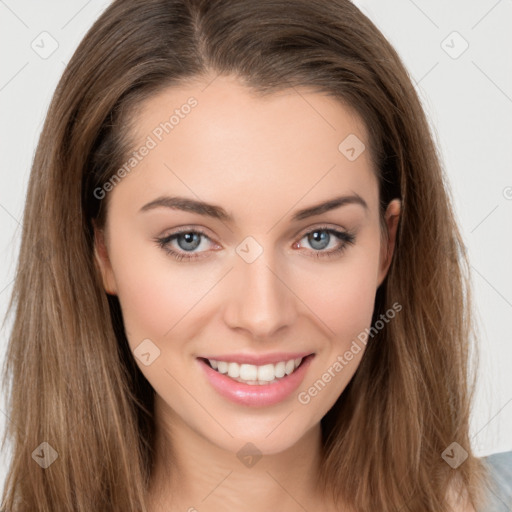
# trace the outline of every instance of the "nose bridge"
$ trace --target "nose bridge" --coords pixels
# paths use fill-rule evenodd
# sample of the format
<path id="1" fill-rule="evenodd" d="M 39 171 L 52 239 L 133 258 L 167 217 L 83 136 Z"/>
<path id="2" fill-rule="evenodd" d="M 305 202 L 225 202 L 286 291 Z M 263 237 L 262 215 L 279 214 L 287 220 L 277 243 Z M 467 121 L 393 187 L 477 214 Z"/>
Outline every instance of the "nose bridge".
<path id="1" fill-rule="evenodd" d="M 293 299 L 293 295 L 284 283 L 285 279 L 276 269 L 275 259 L 272 250 L 261 248 L 260 254 L 253 260 L 244 256 L 252 251 L 253 258 L 257 248 L 249 241 L 247 245 L 243 243 L 237 248 L 238 256 L 231 277 L 236 283 L 230 294 L 230 302 L 226 315 L 226 321 L 230 327 L 247 329 L 254 337 L 268 337 L 282 327 L 292 323 L 295 315 Z M 242 249 L 250 248 L 245 255 Z"/>

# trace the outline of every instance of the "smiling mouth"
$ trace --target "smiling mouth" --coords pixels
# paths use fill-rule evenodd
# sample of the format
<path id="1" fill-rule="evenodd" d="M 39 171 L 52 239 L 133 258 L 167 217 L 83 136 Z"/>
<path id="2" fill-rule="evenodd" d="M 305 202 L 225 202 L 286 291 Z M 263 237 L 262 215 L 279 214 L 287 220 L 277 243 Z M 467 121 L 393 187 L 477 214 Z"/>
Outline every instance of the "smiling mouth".
<path id="1" fill-rule="evenodd" d="M 287 360 L 272 364 L 259 365 L 213 360 L 215 359 L 198 358 L 211 368 L 217 372 L 226 376 L 237 382 L 249 385 L 270 385 L 276 383 L 294 373 L 308 358 L 312 357 L 313 353 L 305 357 Z"/>

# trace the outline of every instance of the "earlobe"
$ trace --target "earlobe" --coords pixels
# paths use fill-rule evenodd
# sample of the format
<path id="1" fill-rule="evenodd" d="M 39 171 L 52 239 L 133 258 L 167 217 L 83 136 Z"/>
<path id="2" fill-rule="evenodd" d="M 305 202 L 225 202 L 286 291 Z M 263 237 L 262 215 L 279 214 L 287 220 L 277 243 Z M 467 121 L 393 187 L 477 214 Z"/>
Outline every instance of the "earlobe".
<path id="1" fill-rule="evenodd" d="M 395 248 L 396 237 L 401 211 L 401 201 L 397 198 L 389 202 L 385 215 L 385 222 L 387 230 L 387 238 L 385 235 L 382 239 L 380 259 L 379 269 L 378 286 L 380 286 L 385 279 L 391 263 Z"/>
<path id="2" fill-rule="evenodd" d="M 115 282 L 114 276 L 109 257 L 106 243 L 105 230 L 97 228 L 94 224 L 94 255 L 96 263 L 99 268 L 102 278 L 104 288 L 107 293 L 113 295 L 117 294 L 117 288 Z"/>

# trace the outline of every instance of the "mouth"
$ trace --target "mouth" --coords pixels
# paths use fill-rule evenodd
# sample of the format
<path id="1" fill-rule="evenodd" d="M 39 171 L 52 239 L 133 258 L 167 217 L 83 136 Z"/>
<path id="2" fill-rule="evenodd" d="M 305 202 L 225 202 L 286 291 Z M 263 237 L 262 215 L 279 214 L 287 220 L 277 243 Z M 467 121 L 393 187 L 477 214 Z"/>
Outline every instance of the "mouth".
<path id="1" fill-rule="evenodd" d="M 254 358 L 235 356 L 223 356 L 230 361 L 203 357 L 197 357 L 198 363 L 211 387 L 221 396 L 237 404 L 256 407 L 270 406 L 285 401 L 300 386 L 304 379 L 308 368 L 315 355 L 314 353 L 305 353 L 301 354 L 287 355 L 283 358 L 276 356 L 271 357 L 272 361 L 258 361 L 266 364 L 252 364 L 245 361 L 251 360 L 255 362 Z"/>
<path id="2" fill-rule="evenodd" d="M 308 356 L 280 361 L 276 363 L 270 363 L 262 365 L 255 365 L 251 364 L 225 361 L 221 361 L 213 359 L 199 358 L 211 368 L 220 374 L 225 375 L 238 382 L 253 386 L 258 385 L 270 385 L 294 373 Z"/>

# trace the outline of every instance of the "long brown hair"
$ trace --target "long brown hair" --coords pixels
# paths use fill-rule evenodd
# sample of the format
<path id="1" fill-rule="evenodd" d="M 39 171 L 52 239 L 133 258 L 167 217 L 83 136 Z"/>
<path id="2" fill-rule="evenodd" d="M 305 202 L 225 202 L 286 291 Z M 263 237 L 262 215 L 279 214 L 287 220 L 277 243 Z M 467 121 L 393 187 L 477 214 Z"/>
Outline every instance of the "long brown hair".
<path id="1" fill-rule="evenodd" d="M 398 301 L 404 309 L 369 341 L 363 360 L 352 380 L 322 422 L 324 457 L 319 480 L 327 492 L 356 511 L 448 511 L 447 492 L 456 481 L 476 506 L 480 504 L 485 474 L 483 463 L 472 454 L 468 430 L 474 370 L 468 355 L 474 329 L 467 257 L 456 223 L 442 166 L 425 116 L 411 80 L 399 57 L 375 25 L 347 0 L 119 0 L 112 3 L 90 29 L 67 66 L 53 98 L 34 158 L 25 207 L 20 254 L 9 312 L 16 308 L 3 376 L 9 398 L 9 419 L 4 439 L 12 440 L 13 455 L 3 497 L 3 507 L 10 511 L 146 511 L 145 500 L 154 460 L 153 390 L 139 370 L 127 345 L 118 298 L 106 294 L 94 258 L 93 219 L 102 227 L 109 199 L 99 200 L 93 192 L 111 178 L 130 154 L 133 113 L 140 103 L 165 88 L 208 76 L 234 75 L 255 92 L 266 95 L 292 87 L 305 87 L 328 94 L 354 108 L 366 124 L 378 178 L 382 215 L 391 198 L 401 198 L 402 210 L 395 253 L 387 278 L 377 291 L 374 320 Z M 468 458 L 454 471 L 440 455 L 454 441 L 468 452 Z M 58 459 L 44 470 L 35 460 L 58 454 Z"/>

